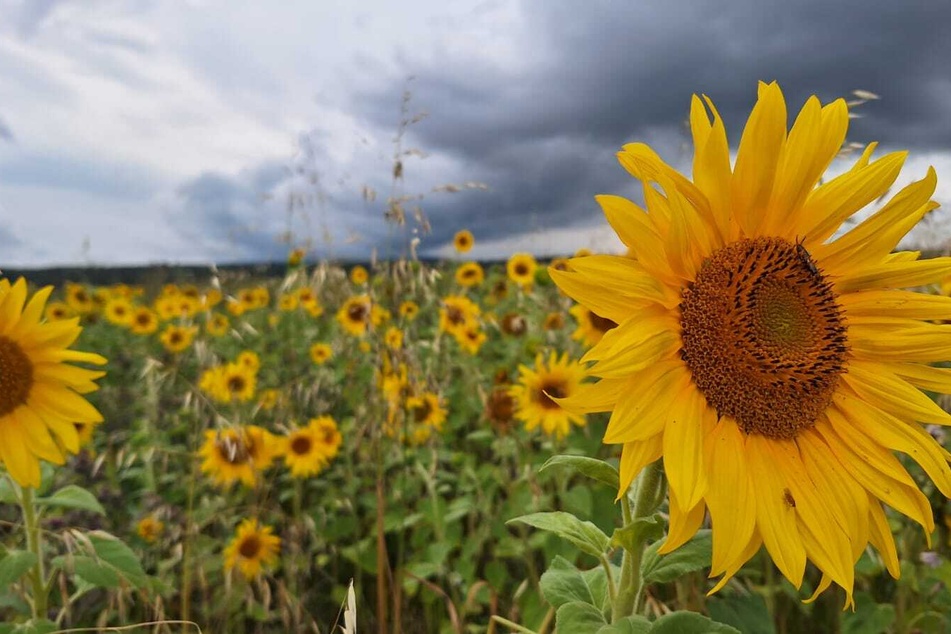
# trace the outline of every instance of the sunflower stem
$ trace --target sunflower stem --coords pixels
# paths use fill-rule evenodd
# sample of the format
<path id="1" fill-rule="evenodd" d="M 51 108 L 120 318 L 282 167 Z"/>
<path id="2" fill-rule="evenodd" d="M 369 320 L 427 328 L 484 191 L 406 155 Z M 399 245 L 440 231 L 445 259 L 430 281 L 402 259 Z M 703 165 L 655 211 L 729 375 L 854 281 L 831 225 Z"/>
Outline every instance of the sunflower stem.
<path id="1" fill-rule="evenodd" d="M 615 598 L 612 605 L 612 622 L 617 622 L 625 617 L 635 615 L 640 607 L 643 587 L 640 569 L 644 549 L 646 545 L 646 536 L 642 536 L 635 540 L 632 550 L 625 549 L 622 561 L 621 577 Z M 622 497 L 622 512 L 626 526 L 655 512 L 662 496 L 658 493 L 662 480 L 662 461 L 658 460 L 645 468 L 636 480 L 633 509 L 631 509 L 627 494 Z"/>
<path id="2" fill-rule="evenodd" d="M 22 487 L 20 501 L 24 519 L 28 550 L 36 556 L 37 561 L 30 573 L 32 585 L 32 604 L 34 621 L 47 618 L 48 606 L 48 591 L 46 586 L 42 548 L 42 538 L 38 515 L 35 507 L 33 491 L 32 487 Z"/>

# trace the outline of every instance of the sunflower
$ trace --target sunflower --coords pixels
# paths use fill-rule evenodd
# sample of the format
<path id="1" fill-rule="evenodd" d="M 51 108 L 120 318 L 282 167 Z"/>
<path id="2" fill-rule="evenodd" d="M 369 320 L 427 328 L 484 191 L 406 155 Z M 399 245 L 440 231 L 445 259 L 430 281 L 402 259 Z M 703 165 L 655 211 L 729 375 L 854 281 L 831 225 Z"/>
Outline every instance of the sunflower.
<path id="1" fill-rule="evenodd" d="M 571 397 L 579 391 L 585 370 L 576 362 L 571 362 L 566 352 L 560 357 L 553 351 L 547 360 L 540 353 L 536 358 L 534 368 L 521 365 L 519 369 L 519 383 L 510 388 L 510 393 L 516 402 L 516 417 L 525 423 L 525 428 L 530 431 L 540 426 L 546 434 L 559 438 L 566 436 L 572 423 L 582 427 L 586 421 L 583 415 L 566 410 L 555 400 Z"/>
<path id="2" fill-rule="evenodd" d="M 237 568 L 247 580 L 255 579 L 264 569 L 273 567 L 277 562 L 280 551 L 281 539 L 273 534 L 273 529 L 268 526 L 259 526 L 256 519 L 245 519 L 239 526 L 233 539 L 224 551 L 224 566 L 227 571 Z"/>
<path id="3" fill-rule="evenodd" d="M 240 481 L 248 486 L 254 486 L 259 472 L 268 468 L 280 451 L 280 444 L 271 433 L 260 427 L 250 425 L 217 431 L 211 430 L 205 432 L 205 441 L 197 454 L 203 459 L 201 470 L 212 478 L 218 485 L 229 486 L 235 482 Z"/>
<path id="4" fill-rule="evenodd" d="M 306 427 L 300 428 L 289 433 L 284 442 L 284 459 L 294 478 L 305 478 L 319 473 L 338 452 L 342 439 L 335 422 L 330 416 L 323 416 L 318 418 L 311 419 Z"/>
<path id="5" fill-rule="evenodd" d="M 336 316 L 337 320 L 341 325 L 345 331 L 352 335 L 359 336 L 363 336 L 367 331 L 372 319 L 372 305 L 369 295 L 359 295 L 347 299 L 343 305 L 338 311 Z"/>
<path id="6" fill-rule="evenodd" d="M 214 313 L 205 324 L 205 330 L 210 336 L 219 337 L 227 334 L 230 327 L 230 321 L 227 316 L 219 313 Z"/>
<path id="7" fill-rule="evenodd" d="M 443 406 L 440 398 L 438 394 L 427 391 L 417 395 L 411 396 L 406 399 L 406 408 L 409 413 L 412 423 L 419 426 L 425 426 L 440 432 L 446 419 L 446 410 Z"/>
<path id="8" fill-rule="evenodd" d="M 477 324 L 473 324 L 455 333 L 455 338 L 458 344 L 467 352 L 472 355 L 477 354 L 487 339 L 487 335 Z"/>
<path id="9" fill-rule="evenodd" d="M 474 244 L 474 237 L 470 230 L 461 230 L 455 234 L 453 241 L 454 248 L 459 253 L 465 253 L 471 250 Z"/>
<path id="10" fill-rule="evenodd" d="M 516 253 L 510 257 L 506 267 L 508 278 L 518 286 L 524 288 L 530 287 L 534 281 L 537 264 L 533 256 L 527 253 Z"/>
<path id="11" fill-rule="evenodd" d="M 543 324 L 543 329 L 547 331 L 557 331 L 564 327 L 565 323 L 563 315 L 558 312 L 551 312 L 546 315 Z"/>
<path id="12" fill-rule="evenodd" d="M 278 300 L 278 309 L 283 312 L 291 312 L 297 309 L 299 305 L 299 299 L 297 295 L 293 293 L 285 293 L 280 296 Z"/>
<path id="13" fill-rule="evenodd" d="M 524 317 L 516 312 L 509 312 L 503 316 L 499 325 L 503 333 L 507 335 L 519 337 L 525 334 L 528 329 L 528 322 Z"/>
<path id="14" fill-rule="evenodd" d="M 75 316 L 75 312 L 67 303 L 59 301 L 48 302 L 44 312 L 47 321 L 59 321 L 70 318 Z"/>
<path id="15" fill-rule="evenodd" d="M 475 325 L 481 312 L 477 304 L 467 298 L 462 296 L 451 295 L 443 298 L 439 313 L 439 327 L 440 331 L 455 335 Z"/>
<path id="16" fill-rule="evenodd" d="M 269 411 L 275 408 L 281 399 L 281 394 L 279 390 L 271 388 L 262 390 L 259 396 L 257 404 L 260 409 L 265 411 Z"/>
<path id="17" fill-rule="evenodd" d="M 148 516 L 141 519 L 137 524 L 136 531 L 140 538 L 147 543 L 152 544 L 164 533 L 165 524 L 153 516 Z"/>
<path id="18" fill-rule="evenodd" d="M 215 392 L 219 395 L 219 400 L 223 402 L 247 402 L 253 399 L 256 388 L 256 369 L 246 363 L 242 363 L 240 362 L 230 363 L 223 366 L 218 376 L 218 385 Z"/>
<path id="19" fill-rule="evenodd" d="M 367 283 L 369 276 L 367 269 L 360 265 L 356 265 L 351 270 L 349 276 L 352 283 L 356 285 L 361 286 Z"/>
<path id="20" fill-rule="evenodd" d="M 74 423 L 97 423 L 103 420 L 101 414 L 82 396 L 99 388 L 94 382 L 105 373 L 76 367 L 69 362 L 103 364 L 107 361 L 101 355 L 68 349 L 81 332 L 77 318 L 54 322 L 41 322 L 46 302 L 53 289 L 47 286 L 38 291 L 27 301 L 27 283 L 21 278 L 11 285 L 6 279 L 0 279 L 0 459 L 13 479 L 22 486 L 37 488 L 41 483 L 39 459 L 55 464 L 64 464 L 65 455 L 79 452 L 79 440 Z"/>
<path id="21" fill-rule="evenodd" d="M 400 304 L 399 309 L 399 314 L 403 317 L 410 321 L 414 320 L 418 314 L 419 310 L 419 305 L 409 299 Z"/>
<path id="22" fill-rule="evenodd" d="M 157 331 L 159 323 L 158 316 L 155 312 L 147 307 L 142 306 L 137 308 L 133 312 L 130 327 L 131 331 L 135 334 L 142 335 L 146 335 L 151 334 Z"/>
<path id="23" fill-rule="evenodd" d="M 824 106 L 810 96 L 787 134 L 785 101 L 777 84 L 762 84 L 732 166 L 724 126 L 710 99 L 693 97 L 690 119 L 695 148 L 693 182 L 680 175 L 643 144 L 627 144 L 619 155 L 621 164 L 643 183 L 647 211 L 620 197 L 599 197 L 608 219 L 635 257 L 597 255 L 571 261 L 569 272 L 551 272 L 563 290 L 592 311 L 618 324 L 582 360 L 597 362 L 588 371 L 601 379 L 564 403 L 581 411 L 613 411 L 604 442 L 622 444 L 621 495 L 644 466 L 662 457 L 670 490 L 671 535 L 660 552 L 675 550 L 695 533 L 708 509 L 713 525 L 712 575 L 722 575 L 715 592 L 763 545 L 784 576 L 798 589 L 808 559 L 824 573 L 816 595 L 834 582 L 845 590 L 852 606 L 853 565 L 870 541 L 880 551 L 891 575 L 898 577 L 899 562 L 882 503 L 916 520 L 929 536 L 935 526 L 929 503 L 893 452 L 904 452 L 919 464 L 945 496 L 951 494 L 948 456 L 920 423 L 951 424 L 951 417 L 920 390 L 951 393 L 951 371 L 930 364 L 951 359 L 951 326 L 931 322 L 951 315 L 951 299 L 901 289 L 937 283 L 951 274 L 951 258 L 918 259 L 918 253 L 892 252 L 900 240 L 935 204 L 930 199 L 937 183 L 934 171 L 906 187 L 862 223 L 845 223 L 865 206 L 887 193 L 898 175 L 907 153 L 899 151 L 872 161 L 872 143 L 849 171 L 816 186 L 845 139 L 849 115 L 843 99 Z"/>
<path id="24" fill-rule="evenodd" d="M 198 328 L 191 326 L 168 325 L 160 336 L 160 340 L 167 351 L 171 353 L 180 353 L 190 347 Z"/>
<path id="25" fill-rule="evenodd" d="M 93 297 L 86 288 L 86 287 L 80 284 L 71 283 L 67 283 L 66 288 L 66 304 L 76 313 L 82 315 L 92 312 L 95 308 L 95 303 Z"/>
<path id="26" fill-rule="evenodd" d="M 288 254 L 287 263 L 288 267 L 292 267 L 291 268 L 299 266 L 303 261 L 307 251 L 303 248 L 295 248 Z"/>
<path id="27" fill-rule="evenodd" d="M 578 326 L 572 334 L 572 339 L 582 342 L 585 346 L 589 347 L 596 344 L 601 340 L 605 333 L 617 327 L 617 323 L 609 319 L 600 316 L 582 305 L 578 304 L 569 309 L 570 314 L 576 319 Z"/>
<path id="28" fill-rule="evenodd" d="M 387 330 L 384 336 L 384 341 L 387 347 L 393 350 L 400 350 L 403 345 L 403 331 L 395 326 L 391 326 Z"/>
<path id="29" fill-rule="evenodd" d="M 455 273 L 455 280 L 457 284 L 466 288 L 477 286 L 482 284 L 484 280 L 484 271 L 481 265 L 476 262 L 468 262 L 458 267 Z"/>
<path id="30" fill-rule="evenodd" d="M 322 365 L 328 361 L 332 357 L 333 353 L 331 346 L 329 344 L 318 342 L 310 346 L 309 353 L 312 360 L 316 365 Z"/>

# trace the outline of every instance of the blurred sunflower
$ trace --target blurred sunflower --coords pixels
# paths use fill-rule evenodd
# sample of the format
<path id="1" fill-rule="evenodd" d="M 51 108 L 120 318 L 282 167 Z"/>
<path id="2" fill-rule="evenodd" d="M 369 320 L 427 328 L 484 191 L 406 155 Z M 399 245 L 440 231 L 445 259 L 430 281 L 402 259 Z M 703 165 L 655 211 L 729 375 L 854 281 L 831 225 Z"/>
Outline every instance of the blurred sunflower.
<path id="1" fill-rule="evenodd" d="M 205 330 L 211 337 L 219 337 L 227 334 L 230 327 L 230 321 L 227 316 L 219 313 L 213 313 L 205 324 Z"/>
<path id="2" fill-rule="evenodd" d="M 287 264 L 291 268 L 299 266 L 303 261 L 307 251 L 303 248 L 295 248 L 288 253 Z"/>
<path id="3" fill-rule="evenodd" d="M 95 304 L 92 296 L 84 285 L 72 283 L 67 283 L 66 288 L 66 303 L 73 311 L 79 314 L 87 314 L 95 309 Z"/>
<path id="4" fill-rule="evenodd" d="M 414 301 L 408 300 L 401 303 L 399 309 L 399 314 L 403 317 L 410 321 L 414 320 L 418 314 L 419 310 L 419 307 Z"/>
<path id="5" fill-rule="evenodd" d="M 154 311 L 144 306 L 135 309 L 132 315 L 130 326 L 131 331 L 135 334 L 142 335 L 148 335 L 157 331 L 159 323 L 158 316 Z"/>
<path id="6" fill-rule="evenodd" d="M 469 288 L 483 284 L 484 279 L 484 271 L 481 265 L 476 262 L 468 262 L 456 268 L 455 277 L 456 283 L 463 287 Z"/>
<path id="7" fill-rule="evenodd" d="M 268 526 L 259 526 L 256 519 L 245 519 L 239 526 L 233 539 L 226 548 L 224 552 L 224 566 L 227 571 L 237 568 L 247 580 L 255 579 L 265 568 L 272 568 L 277 562 L 280 551 L 281 539 L 273 534 L 273 529 Z"/>
<path id="8" fill-rule="evenodd" d="M 372 305 L 369 295 L 359 295 L 347 299 L 341 308 L 337 312 L 336 318 L 347 333 L 356 336 L 361 336 L 365 335 L 371 322 L 372 316 Z"/>
<path id="9" fill-rule="evenodd" d="M 471 250 L 474 244 L 474 237 L 470 230 L 461 230 L 454 235 L 453 244 L 456 251 L 460 253 L 465 253 Z"/>
<path id="10" fill-rule="evenodd" d="M 39 459 L 55 464 L 64 464 L 66 455 L 79 451 L 79 440 L 74 423 L 99 423 L 103 416 L 82 396 L 99 388 L 94 382 L 106 373 L 73 366 L 70 362 L 105 364 L 107 360 L 97 354 L 69 349 L 82 330 L 76 318 L 55 322 L 42 322 L 45 305 L 53 289 L 47 286 L 33 294 L 27 302 L 27 283 L 21 278 L 11 285 L 7 279 L 0 279 L 0 459 L 13 479 L 22 486 L 37 488 L 41 483 Z"/>
<path id="11" fill-rule="evenodd" d="M 510 393 L 516 402 L 516 417 L 525 423 L 526 430 L 531 431 L 539 427 L 548 435 L 557 438 L 563 438 L 569 432 L 571 423 L 582 427 L 586 421 L 583 415 L 565 410 L 556 400 L 570 397 L 578 393 L 585 371 L 577 362 L 571 361 L 566 352 L 560 357 L 553 351 L 547 360 L 540 353 L 536 358 L 534 368 L 530 368 L 524 365 L 519 366 L 519 383 L 510 387 Z"/>
<path id="12" fill-rule="evenodd" d="M 168 325 L 160 335 L 160 339 L 165 349 L 171 353 L 179 353 L 189 348 L 193 341 L 197 328 L 190 326 Z"/>
<path id="13" fill-rule="evenodd" d="M 524 288 L 530 287 L 533 283 L 535 274 L 537 268 L 537 264 L 533 256 L 527 253 L 516 253 L 509 258 L 506 267 L 508 278 L 518 286 Z"/>
<path id="14" fill-rule="evenodd" d="M 245 350 L 238 354 L 235 362 L 246 368 L 253 373 L 257 373 L 260 368 L 261 363 L 260 360 L 260 356 L 252 350 Z"/>
<path id="15" fill-rule="evenodd" d="M 258 406 L 264 411 L 270 411 L 277 405 L 280 399 L 280 393 L 277 389 L 269 388 L 261 391 L 258 400 Z"/>
<path id="16" fill-rule="evenodd" d="M 607 331 L 617 327 L 617 323 L 609 319 L 601 317 L 581 304 L 577 304 L 569 309 L 569 313 L 574 317 L 578 325 L 571 336 L 573 340 L 581 341 L 585 346 L 589 347 L 598 343 Z"/>
<path id="17" fill-rule="evenodd" d="M 220 486 L 229 486 L 238 480 L 250 487 L 255 485 L 258 473 L 268 468 L 280 451 L 280 444 L 270 432 L 257 426 L 250 425 L 242 427 L 235 427 L 222 430 L 210 430 L 205 432 L 205 441 L 197 454 L 203 459 L 201 470 L 212 478 Z"/>
<path id="18" fill-rule="evenodd" d="M 369 278 L 369 275 L 367 269 L 361 265 L 356 265 L 351 270 L 349 276 L 352 283 L 359 286 L 366 284 Z"/>
<path id="19" fill-rule="evenodd" d="M 280 296 L 278 302 L 278 309 L 283 312 L 291 312 L 297 309 L 299 305 L 299 299 L 297 295 L 293 293 L 285 293 Z"/>
<path id="20" fill-rule="evenodd" d="M 455 333 L 455 338 L 457 342 L 463 350 L 472 355 L 476 355 L 487 340 L 487 336 L 483 330 L 476 324 L 467 327 Z"/>
<path id="21" fill-rule="evenodd" d="M 543 324 L 543 329 L 547 331 L 554 331 L 559 330 L 564 327 L 565 323 L 563 315 L 558 312 L 551 312 L 546 315 Z"/>
<path id="22" fill-rule="evenodd" d="M 647 211 L 618 196 L 598 197 L 608 219 L 635 257 L 596 255 L 570 261 L 571 272 L 551 272 L 563 290 L 592 311 L 617 323 L 582 359 L 595 362 L 588 372 L 602 379 L 563 403 L 580 411 L 613 411 L 604 441 L 622 444 L 620 495 L 644 466 L 662 457 L 670 490 L 670 535 L 660 552 L 670 552 L 692 537 L 708 509 L 713 525 L 712 575 L 722 575 L 715 592 L 763 545 L 784 576 L 798 589 L 809 559 L 824 573 L 816 595 L 834 582 L 845 590 L 851 606 L 855 563 L 869 542 L 879 550 L 891 575 L 899 576 L 899 562 L 882 503 L 914 519 L 930 534 L 935 526 L 930 504 L 893 451 L 903 452 L 919 463 L 945 497 L 951 494 L 948 454 L 922 427 L 921 423 L 951 424 L 951 417 L 920 390 L 951 393 L 951 371 L 930 364 L 951 359 L 951 326 L 932 322 L 951 316 L 951 298 L 898 290 L 938 283 L 951 274 L 951 258 L 918 259 L 918 253 L 893 252 L 901 238 L 937 205 L 930 200 L 937 184 L 934 171 L 904 188 L 862 223 L 845 225 L 854 214 L 889 191 L 906 159 L 902 151 L 871 161 L 872 143 L 849 171 L 816 186 L 845 139 L 849 115 L 843 99 L 823 106 L 816 97 L 809 97 L 788 133 L 786 103 L 777 84 L 762 84 L 732 166 L 724 125 L 710 99 L 694 97 L 690 117 L 695 149 L 692 183 L 642 144 L 628 144 L 618 156 L 623 167 L 643 182 Z"/>
<path id="23" fill-rule="evenodd" d="M 64 302 L 56 301 L 52 301 L 47 304 L 44 312 L 45 316 L 48 321 L 59 321 L 73 317 L 76 313 L 69 305 Z"/>
<path id="24" fill-rule="evenodd" d="M 481 312 L 477 304 L 463 296 L 450 295 L 443 298 L 439 312 L 439 327 L 440 331 L 455 335 L 464 331 L 472 326 L 477 325 L 477 320 Z"/>
<path id="25" fill-rule="evenodd" d="M 304 478 L 317 475 L 337 453 L 342 440 L 335 422 L 328 415 L 310 420 L 307 426 L 291 431 L 286 438 L 284 444 L 284 460 L 294 478 Z"/>
<path id="26" fill-rule="evenodd" d="M 387 347 L 393 350 L 398 350 L 402 348 L 403 344 L 403 331 L 395 326 L 391 326 L 387 330 L 384 336 L 384 341 Z"/>
<path id="27" fill-rule="evenodd" d="M 446 410 L 441 401 L 439 395 L 433 392 L 426 391 L 416 395 L 411 396 L 406 399 L 406 407 L 413 425 L 428 427 L 440 432 L 446 419 Z"/>
<path id="28" fill-rule="evenodd" d="M 221 395 L 221 402 L 248 402 L 254 398 L 256 387 L 256 368 L 240 362 L 224 364 L 218 378 L 219 383 L 216 393 Z"/>
<path id="29" fill-rule="evenodd" d="M 328 361 L 332 357 L 333 353 L 331 346 L 328 344 L 319 342 L 312 345 L 309 350 L 309 354 L 313 362 L 317 365 L 322 365 Z"/>
<path id="30" fill-rule="evenodd" d="M 499 326 L 502 332 L 507 335 L 519 337 L 525 334 L 528 329 L 528 322 L 523 316 L 516 312 L 511 312 L 504 314 L 499 324 Z"/>
<path id="31" fill-rule="evenodd" d="M 143 541 L 150 544 L 154 543 L 164 533 L 164 523 L 153 516 L 146 516 L 137 523 L 136 532 Z"/>

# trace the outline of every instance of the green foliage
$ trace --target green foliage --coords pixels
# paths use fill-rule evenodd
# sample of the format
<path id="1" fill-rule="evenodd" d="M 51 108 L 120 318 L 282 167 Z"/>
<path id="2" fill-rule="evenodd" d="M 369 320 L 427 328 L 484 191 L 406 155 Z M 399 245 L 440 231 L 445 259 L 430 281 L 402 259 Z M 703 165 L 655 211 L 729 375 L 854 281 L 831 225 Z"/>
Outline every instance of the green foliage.
<path id="1" fill-rule="evenodd" d="M 709 567 L 712 554 L 712 539 L 710 531 L 702 529 L 687 543 L 667 555 L 659 555 L 658 551 L 664 542 L 656 542 L 647 548 L 642 559 L 641 570 L 642 576 L 647 583 L 666 583 L 674 580 L 688 573 Z"/>
<path id="2" fill-rule="evenodd" d="M 548 531 L 568 541 L 583 551 L 595 557 L 600 557 L 608 548 L 610 540 L 597 526 L 590 522 L 580 520 L 572 514 L 565 512 L 540 512 L 513 518 L 507 524 L 523 523 L 533 527 Z"/>

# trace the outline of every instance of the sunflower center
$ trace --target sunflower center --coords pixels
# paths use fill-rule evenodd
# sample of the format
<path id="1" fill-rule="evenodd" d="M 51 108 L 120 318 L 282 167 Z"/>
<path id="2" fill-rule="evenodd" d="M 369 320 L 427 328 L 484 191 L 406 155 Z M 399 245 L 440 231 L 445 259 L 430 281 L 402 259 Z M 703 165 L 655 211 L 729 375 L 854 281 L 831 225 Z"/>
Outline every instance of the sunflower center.
<path id="1" fill-rule="evenodd" d="M 243 391 L 245 389 L 246 383 L 244 378 L 240 376 L 233 376 L 228 379 L 227 383 L 227 387 L 230 392 L 235 393 Z"/>
<path id="2" fill-rule="evenodd" d="M 428 399 L 424 399 L 421 404 L 413 408 L 413 415 L 414 419 L 417 423 L 421 423 L 427 420 L 432 411 L 432 406 Z"/>
<path id="3" fill-rule="evenodd" d="M 463 323 L 465 320 L 465 315 L 462 310 L 454 306 L 449 306 L 446 311 L 447 319 L 451 324 L 456 325 Z"/>
<path id="4" fill-rule="evenodd" d="M 253 559 L 257 557 L 261 549 L 261 543 L 259 539 L 256 535 L 249 535 L 242 540 L 238 549 L 241 556 L 246 559 Z"/>
<path id="5" fill-rule="evenodd" d="M 514 266 L 514 272 L 519 276 L 526 276 L 528 272 L 528 268 L 525 264 L 519 263 Z"/>
<path id="6" fill-rule="evenodd" d="M 745 433 L 758 433 L 771 438 L 790 439 L 801 430 L 811 427 L 830 403 L 840 375 L 845 371 L 848 357 L 847 329 L 833 289 L 802 246 L 779 238 L 762 237 L 737 241 L 717 251 L 704 262 L 694 282 L 684 288 L 681 298 L 681 355 L 700 391 L 721 416 L 725 414 L 735 419 Z"/>
<path id="7" fill-rule="evenodd" d="M 33 383 L 33 364 L 18 343 L 4 336 L 0 336 L 0 418 L 26 403 Z"/>
<path id="8" fill-rule="evenodd" d="M 310 452 L 312 445 L 311 439 L 305 436 L 297 436 L 291 441 L 290 446 L 292 452 L 297 455 L 306 455 Z"/>
<path id="9" fill-rule="evenodd" d="M 237 439 L 229 437 L 219 438 L 216 442 L 216 446 L 219 454 L 223 461 L 233 465 L 243 464 L 249 461 L 250 455 L 248 448 L 245 443 Z"/>
<path id="10" fill-rule="evenodd" d="M 368 311 L 366 307 L 363 303 L 355 303 L 350 306 L 347 312 L 348 317 L 355 322 L 364 322 Z"/>
<path id="11" fill-rule="evenodd" d="M 538 401 L 542 408 L 552 410 L 561 408 L 553 398 L 564 398 L 568 396 L 567 386 L 563 382 L 557 381 L 550 381 L 542 384 L 538 392 Z"/>
<path id="12" fill-rule="evenodd" d="M 612 320 L 600 316 L 594 313 L 589 311 L 588 315 L 590 324 L 595 329 L 602 333 L 605 333 L 614 328 L 617 327 L 618 324 Z"/>

